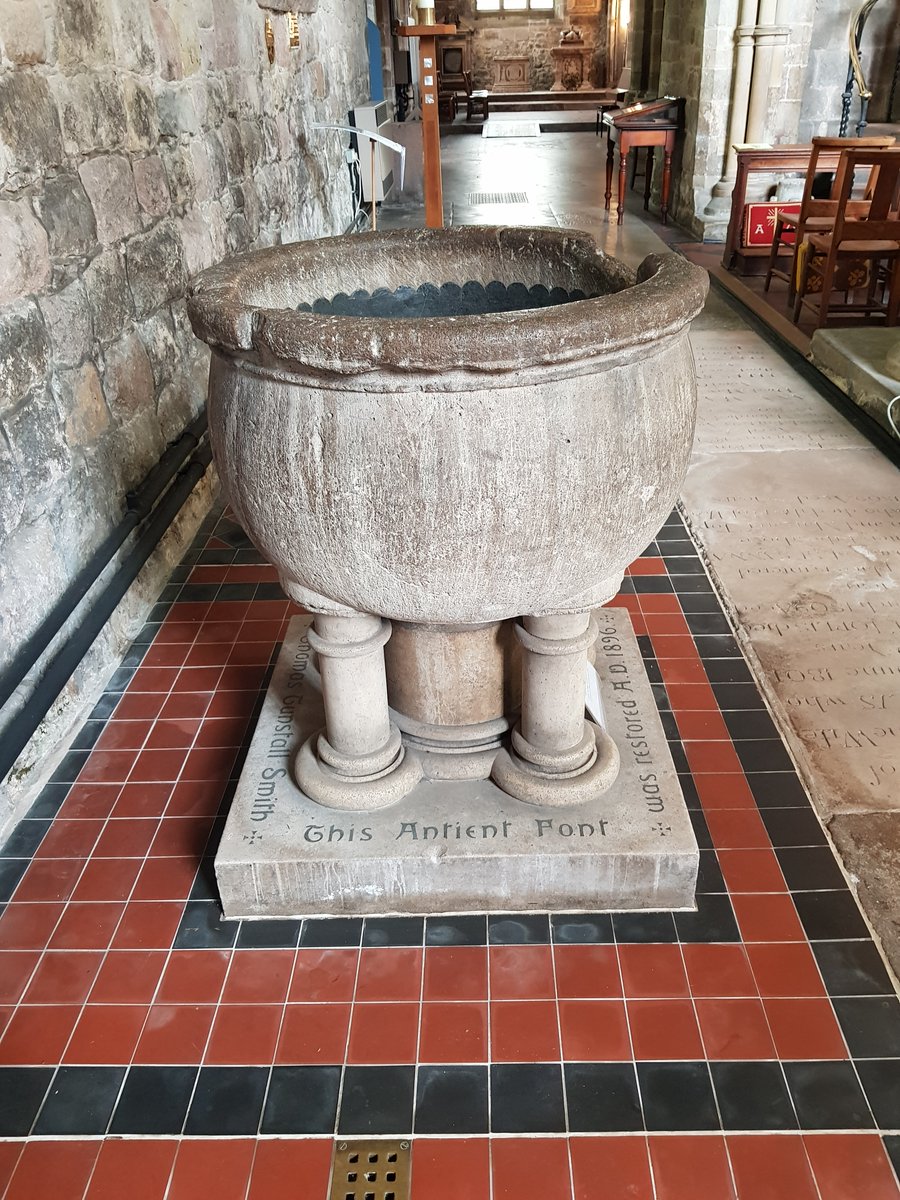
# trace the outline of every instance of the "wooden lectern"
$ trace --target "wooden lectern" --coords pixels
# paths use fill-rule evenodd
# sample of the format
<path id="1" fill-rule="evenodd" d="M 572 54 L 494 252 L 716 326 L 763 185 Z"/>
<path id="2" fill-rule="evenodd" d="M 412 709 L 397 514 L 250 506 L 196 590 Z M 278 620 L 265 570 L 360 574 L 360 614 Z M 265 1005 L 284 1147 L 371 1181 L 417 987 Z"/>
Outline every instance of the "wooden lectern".
<path id="1" fill-rule="evenodd" d="M 648 160 L 645 169 L 645 186 L 644 209 L 649 208 L 649 200 L 654 147 L 663 147 L 664 161 L 661 194 L 661 212 L 663 225 L 667 223 L 668 206 L 671 182 L 671 160 L 677 132 L 682 124 L 683 100 L 670 97 L 662 97 L 603 114 L 602 120 L 608 131 L 605 209 L 610 210 L 613 169 L 614 146 L 619 145 L 619 163 L 617 224 L 623 224 L 628 153 L 643 146 L 648 148 Z"/>

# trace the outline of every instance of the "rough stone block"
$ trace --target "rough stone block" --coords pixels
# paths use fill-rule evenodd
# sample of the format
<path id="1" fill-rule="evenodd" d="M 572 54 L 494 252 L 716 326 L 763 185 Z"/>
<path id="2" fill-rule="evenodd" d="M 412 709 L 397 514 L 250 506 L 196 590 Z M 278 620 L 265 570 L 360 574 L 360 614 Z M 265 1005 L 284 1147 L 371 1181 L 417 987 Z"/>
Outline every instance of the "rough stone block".
<path id="1" fill-rule="evenodd" d="M 54 390 L 58 406 L 64 417 L 66 440 L 70 448 L 81 448 L 93 445 L 109 427 L 110 415 L 104 397 L 99 374 L 93 362 L 87 362 L 75 369 L 59 372 L 56 379 Z"/>
<path id="2" fill-rule="evenodd" d="M 10 304 L 29 294 L 42 290 L 51 278 L 48 239 L 44 229 L 34 216 L 25 200 L 13 201 L 0 201 L 0 306 Z"/>
<path id="3" fill-rule="evenodd" d="M 47 233 L 50 252 L 54 257 L 89 254 L 93 249 L 97 239 L 97 227 L 91 202 L 78 175 L 64 173 L 46 180 L 42 189 L 35 199 L 35 209 Z"/>
<path id="4" fill-rule="evenodd" d="M 0 427 L 0 547 L 4 544 L 10 535 L 18 526 L 24 510 L 25 488 L 8 439 L 4 431 Z"/>
<path id="5" fill-rule="evenodd" d="M 160 151 L 167 176 L 172 203 L 176 206 L 188 205 L 194 200 L 194 183 L 191 154 L 188 147 L 183 145 L 161 144 Z"/>
<path id="6" fill-rule="evenodd" d="M 107 401 L 114 411 L 129 416 L 142 409 L 152 408 L 155 396 L 155 387 L 152 367 L 143 343 L 136 332 L 131 332 L 106 348 L 103 386 Z"/>
<path id="7" fill-rule="evenodd" d="M 177 29 L 167 9 L 160 3 L 150 4 L 150 14 L 156 37 L 161 76 L 165 80 L 176 80 L 182 78 L 182 68 Z"/>
<path id="8" fill-rule="evenodd" d="M 44 15 L 36 0 L 6 0 L 0 7 L 0 43 L 7 58 L 17 65 L 32 65 L 46 61 L 46 36 Z"/>
<path id="9" fill-rule="evenodd" d="M 63 366 L 76 366 L 86 358 L 90 351 L 93 337 L 90 306 L 87 291 L 83 282 L 79 278 L 58 293 L 42 297 L 39 302 L 45 324 L 50 336 L 55 364 Z"/>
<path id="10" fill-rule="evenodd" d="M 4 417 L 4 423 L 20 473 L 28 493 L 48 493 L 65 475 L 71 463 L 71 456 L 66 442 L 61 419 L 49 389 L 39 385 Z"/>
<path id="11" fill-rule="evenodd" d="M 158 67 L 157 42 L 150 10 L 161 7 L 158 3 L 147 4 L 145 0 L 116 0 L 111 6 L 111 31 L 115 61 L 118 68 L 144 74 L 154 73 Z"/>
<path id="12" fill-rule="evenodd" d="M 143 210 L 152 216 L 161 216 L 167 213 L 171 205 L 169 188 L 164 166 L 159 156 L 154 154 L 142 159 L 135 159 L 132 164 L 135 188 L 138 202 Z"/>
<path id="13" fill-rule="evenodd" d="M 127 125 L 126 146 L 132 150 L 150 149 L 157 143 L 159 135 L 155 97 L 149 87 L 140 80 L 126 75 L 123 80 L 123 96 Z"/>
<path id="14" fill-rule="evenodd" d="M 122 146 L 127 128 L 126 115 L 120 76 L 93 72 L 82 72 L 69 77 L 61 76 L 51 77 L 51 84 L 59 110 L 65 149 L 71 155 L 114 150 Z"/>
<path id="15" fill-rule="evenodd" d="M 18 404 L 31 389 L 42 382 L 49 368 L 50 348 L 47 332 L 37 305 L 30 301 L 21 307 L 0 312 L 0 414 Z"/>
<path id="16" fill-rule="evenodd" d="M 105 251 L 96 257 L 85 271 L 84 278 L 92 313 L 92 321 L 95 337 L 102 343 L 113 341 L 119 336 L 134 310 L 124 266 L 120 253 L 115 249 Z"/>
<path id="17" fill-rule="evenodd" d="M 114 57 L 110 35 L 111 29 L 106 5 L 100 0 L 64 0 L 56 6 L 58 24 L 57 35 L 58 60 L 62 67 L 71 68 L 81 65 L 98 66 L 113 63 Z"/>
<path id="18" fill-rule="evenodd" d="M 138 324 L 137 330 L 149 358 L 153 374 L 155 388 L 158 393 L 175 376 L 179 369 L 179 347 L 176 341 L 171 312 L 163 307 Z"/>
<path id="19" fill-rule="evenodd" d="M 161 135 L 165 137 L 178 138 L 182 136 L 193 136 L 200 132 L 200 124 L 195 106 L 193 90 L 186 85 L 171 84 L 158 92 L 156 99 L 158 126 Z"/>
<path id="20" fill-rule="evenodd" d="M 130 240 L 126 249 L 126 270 L 136 313 L 139 318 L 145 317 L 160 305 L 181 295 L 186 285 L 187 279 L 183 247 L 175 225 L 170 221 L 163 221 L 147 234 Z"/>
<path id="21" fill-rule="evenodd" d="M 140 229 L 141 222 L 131 165 L 126 157 L 119 155 L 103 155 L 83 162 L 79 169 L 82 182 L 94 209 L 98 239 L 102 244 L 109 245 L 126 237 Z"/>
<path id="22" fill-rule="evenodd" d="M 0 171 L 4 171 L 16 186 L 27 184 L 61 162 L 63 151 L 58 110 L 45 79 L 38 73 L 26 70 L 10 70 L 0 74 Z"/>

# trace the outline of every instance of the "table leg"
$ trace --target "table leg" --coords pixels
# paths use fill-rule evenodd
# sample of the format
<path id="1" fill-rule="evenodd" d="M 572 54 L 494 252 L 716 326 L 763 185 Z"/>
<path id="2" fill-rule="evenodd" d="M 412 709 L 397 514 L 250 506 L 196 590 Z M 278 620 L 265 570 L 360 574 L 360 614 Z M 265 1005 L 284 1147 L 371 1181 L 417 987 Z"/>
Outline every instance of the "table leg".
<path id="1" fill-rule="evenodd" d="M 672 155 L 670 150 L 667 147 L 664 152 L 664 160 L 661 195 L 661 213 L 663 225 L 667 225 L 668 208 L 671 180 L 671 163 Z"/>
<path id="2" fill-rule="evenodd" d="M 611 135 L 607 140 L 606 182 L 605 197 L 605 208 L 608 212 L 610 208 L 612 185 L 613 167 L 614 145 Z"/>
<path id="3" fill-rule="evenodd" d="M 627 164 L 629 151 L 620 146 L 619 155 L 618 192 L 617 223 L 619 225 L 623 224 L 624 216 L 625 200 L 627 180 Z"/>
<path id="4" fill-rule="evenodd" d="M 648 146 L 645 167 L 644 206 L 644 210 L 648 212 L 651 190 L 652 178 L 654 159 L 654 146 Z"/>

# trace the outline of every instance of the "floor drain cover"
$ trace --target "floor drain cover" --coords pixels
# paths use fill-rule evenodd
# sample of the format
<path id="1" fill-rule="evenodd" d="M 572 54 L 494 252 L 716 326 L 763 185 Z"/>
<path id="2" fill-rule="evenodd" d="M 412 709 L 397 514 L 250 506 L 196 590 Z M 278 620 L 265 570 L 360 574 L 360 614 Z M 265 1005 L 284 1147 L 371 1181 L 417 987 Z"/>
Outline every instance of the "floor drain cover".
<path id="1" fill-rule="evenodd" d="M 524 204 L 528 203 L 527 193 L 523 192 L 475 192 L 467 194 L 467 204 L 472 205 L 495 205 Z"/>
<path id="2" fill-rule="evenodd" d="M 340 1141 L 335 1145 L 329 1200 L 408 1200 L 410 1181 L 410 1142 L 378 1139 Z"/>

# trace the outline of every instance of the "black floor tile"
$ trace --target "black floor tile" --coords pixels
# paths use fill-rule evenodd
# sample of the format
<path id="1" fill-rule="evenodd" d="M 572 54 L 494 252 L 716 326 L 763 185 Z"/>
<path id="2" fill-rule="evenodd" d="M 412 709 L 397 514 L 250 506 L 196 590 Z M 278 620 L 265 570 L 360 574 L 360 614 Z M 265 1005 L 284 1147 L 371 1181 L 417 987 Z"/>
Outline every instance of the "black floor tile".
<path id="1" fill-rule="evenodd" d="M 827 940 L 868 938 L 870 934 L 856 901 L 849 889 L 845 888 L 837 891 L 793 892 L 793 900 L 807 937 L 811 940 Z"/>
<path id="2" fill-rule="evenodd" d="M 711 684 L 720 686 L 729 685 L 733 686 L 737 685 L 752 686 L 755 691 L 756 686 L 749 668 L 742 658 L 710 658 L 703 661 L 704 669 Z"/>
<path id="3" fill-rule="evenodd" d="M 694 809 L 689 811 L 689 815 L 699 849 L 714 849 L 714 844 L 702 809 Z"/>
<path id="4" fill-rule="evenodd" d="M 651 638 L 647 635 L 639 635 L 636 639 L 642 659 L 655 658 L 655 654 Z"/>
<path id="5" fill-rule="evenodd" d="M 358 947 L 361 941 L 363 918 L 310 919 L 304 922 L 299 945 L 305 947 L 325 948 Z"/>
<path id="6" fill-rule="evenodd" d="M 789 808 L 810 807 L 810 802 L 796 773 L 792 770 L 784 772 L 746 773 L 747 780 L 759 809 L 776 808 Z"/>
<path id="7" fill-rule="evenodd" d="M 220 589 L 220 585 L 215 583 L 203 584 L 196 584 L 184 583 L 181 588 L 178 595 L 178 601 L 195 603 L 215 600 Z"/>
<path id="8" fill-rule="evenodd" d="M 35 819 L 28 817 L 18 823 L 0 850 L 0 858 L 7 858 L 30 859 L 39 846 L 51 824 L 51 819 Z"/>
<path id="9" fill-rule="evenodd" d="M 900 1181 L 900 1135 L 890 1135 L 883 1138 L 884 1147 L 893 1167 L 896 1176 Z"/>
<path id="10" fill-rule="evenodd" d="M 790 890 L 830 890 L 845 887 L 845 879 L 829 846 L 805 848 L 776 848 L 776 855 Z"/>
<path id="11" fill-rule="evenodd" d="M 780 1063 L 767 1061 L 749 1062 L 712 1062 L 710 1067 L 724 1130 L 788 1130 L 797 1128 L 797 1120 Z"/>
<path id="12" fill-rule="evenodd" d="M 643 660 L 644 673 L 648 681 L 652 685 L 661 685 L 663 682 L 663 676 L 659 664 L 655 658 L 651 658 Z"/>
<path id="13" fill-rule="evenodd" d="M 877 949 L 871 940 L 863 941 L 819 941 L 812 948 L 830 996 L 894 996 L 894 987 Z"/>
<path id="14" fill-rule="evenodd" d="M 802 1130 L 874 1128 L 874 1121 L 856 1076 L 852 1063 L 844 1061 L 785 1062 L 784 1069 Z"/>
<path id="15" fill-rule="evenodd" d="M 708 1068 L 706 1062 L 641 1062 L 637 1067 L 646 1127 L 648 1131 L 701 1131 L 718 1130 L 720 1125 Z"/>
<path id="16" fill-rule="evenodd" d="M 680 940 L 687 943 L 708 942 L 739 942 L 741 938 L 729 896 L 725 894 L 697 894 L 697 912 L 678 912 L 674 914 L 677 931 Z"/>
<path id="17" fill-rule="evenodd" d="M 224 583 L 217 586 L 217 593 L 215 597 L 216 601 L 249 601 L 254 599 L 257 585 L 250 583 L 246 584 L 240 583 Z"/>
<path id="18" fill-rule="evenodd" d="M 561 1066 L 557 1064 L 510 1063 L 491 1065 L 491 1133 L 560 1133 L 565 1131 L 565 1116 Z"/>
<path id="19" fill-rule="evenodd" d="M 91 719 L 107 720 L 112 714 L 121 699 L 121 694 L 114 692 L 104 692 L 99 699 L 89 715 Z M 147 640 L 151 642 L 159 628 L 159 624 L 145 627 L 138 636 L 143 636 L 146 630 L 153 630 L 152 634 Z"/>
<path id="20" fill-rule="evenodd" d="M 704 664 L 713 660 L 743 660 L 742 652 L 737 642 L 731 634 L 700 635 L 694 634 L 694 642 Z"/>
<path id="21" fill-rule="evenodd" d="M 741 711 L 727 711 L 723 714 L 725 723 L 732 738 L 736 740 L 761 739 L 777 739 L 780 735 L 768 711 L 764 709 L 754 709 Z"/>
<path id="22" fill-rule="evenodd" d="M 861 1060 L 856 1066 L 864 1091 L 877 1124 L 880 1128 L 893 1129 L 900 1126 L 900 1059 Z"/>
<path id="23" fill-rule="evenodd" d="M 704 592 L 691 594 L 679 593 L 679 602 L 684 614 L 713 614 L 721 612 L 721 607 L 717 595 Z"/>
<path id="24" fill-rule="evenodd" d="M 675 590 L 680 597 L 685 595 L 694 594 L 708 595 L 715 599 L 715 593 L 712 584 L 705 573 L 696 575 L 677 575 L 671 577 Z"/>
<path id="25" fill-rule="evenodd" d="M 190 1106 L 184 1132 L 188 1135 L 223 1136 L 251 1136 L 257 1134 L 270 1068 L 242 1066 L 238 1067 L 201 1067 Z"/>
<path id="26" fill-rule="evenodd" d="M 833 1005 L 851 1054 L 855 1058 L 873 1058 L 900 1057 L 900 1002 L 894 997 L 848 997 L 834 999 Z"/>
<path id="27" fill-rule="evenodd" d="M 99 1135 L 105 1133 L 125 1074 L 126 1067 L 90 1066 L 61 1066 L 57 1071 L 34 1127 L 34 1135 Z"/>
<path id="28" fill-rule="evenodd" d="M 733 636 L 733 632 L 727 617 L 720 613 L 693 613 L 685 615 L 685 620 L 692 635 L 713 635 L 720 634 Z"/>
<path id="29" fill-rule="evenodd" d="M 659 714 L 664 734 L 668 742 L 680 741 L 681 736 L 675 716 L 670 710 Z"/>
<path id="30" fill-rule="evenodd" d="M 59 810 L 69 793 L 70 789 L 70 784 L 55 784 L 51 783 L 44 787 L 32 805 L 28 813 L 28 817 L 34 819 L 46 818 L 51 819 L 56 816 Z"/>
<path id="31" fill-rule="evenodd" d="M 697 895 L 723 893 L 727 891 L 715 851 L 701 851 L 699 853 L 699 865 L 697 887 Z"/>
<path id="32" fill-rule="evenodd" d="M 658 594 L 674 592 L 673 584 L 667 576 L 640 575 L 630 577 L 635 594 Z"/>
<path id="33" fill-rule="evenodd" d="M 765 709 L 765 704 L 755 684 L 736 682 L 720 682 L 712 684 L 714 696 L 721 710 L 744 710 Z"/>
<path id="34" fill-rule="evenodd" d="M 488 937 L 490 944 L 535 944 L 548 943 L 550 939 L 549 915 L 545 914 L 493 914 L 488 917 Z"/>
<path id="35" fill-rule="evenodd" d="M 678 778 L 678 782 L 683 794 L 686 806 L 691 811 L 698 810 L 702 808 L 697 790 L 696 785 L 692 777 L 688 774 L 679 774 Z"/>
<path id="36" fill-rule="evenodd" d="M 329 1134 L 334 1131 L 340 1083 L 341 1067 L 336 1066 L 273 1066 L 260 1131 L 266 1134 L 302 1135 Z"/>
<path id="37" fill-rule="evenodd" d="M 365 919 L 362 940 L 363 946 L 422 946 L 424 936 L 424 917 L 369 917 Z"/>
<path id="38" fill-rule="evenodd" d="M 676 555 L 666 552 L 666 563 L 670 574 L 673 578 L 673 582 L 678 590 L 682 576 L 706 576 L 705 566 L 697 554 Z"/>
<path id="39" fill-rule="evenodd" d="M 783 772 L 793 770 L 793 762 L 787 750 L 779 738 L 735 741 L 734 746 L 745 772 L 766 772 L 770 771 Z"/>
<path id="40" fill-rule="evenodd" d="M 569 1128 L 574 1132 L 616 1133 L 621 1132 L 640 1131 L 644 1129 L 634 1064 L 630 1063 L 585 1063 L 565 1063 L 564 1072 Z"/>
<path id="41" fill-rule="evenodd" d="M 53 1067 L 0 1067 L 0 1137 L 24 1137 L 29 1134 L 54 1073 Z"/>
<path id="42" fill-rule="evenodd" d="M 555 943 L 562 944 L 584 943 L 585 944 L 610 943 L 614 940 L 613 935 L 612 919 L 609 913 L 597 914 L 553 914 L 550 919 L 551 923 L 552 939 Z"/>
<path id="43" fill-rule="evenodd" d="M 264 582 L 258 584 L 253 598 L 256 600 L 283 600 L 287 599 L 286 595 L 277 582 Z"/>
<path id="44" fill-rule="evenodd" d="M 687 773 L 690 769 L 683 745 L 680 741 L 671 741 L 667 743 L 676 772 L 683 774 Z"/>
<path id="45" fill-rule="evenodd" d="M 638 557 L 660 557 L 661 551 L 655 542 L 651 542 L 641 553 Z"/>
<path id="46" fill-rule="evenodd" d="M 129 1071 L 110 1126 L 110 1134 L 177 1135 L 182 1130 L 198 1072 L 197 1066 L 132 1066 Z"/>
<path id="47" fill-rule="evenodd" d="M 202 858 L 189 895 L 189 900 L 215 901 L 218 903 L 218 890 L 215 876 L 214 859 L 210 857 Z"/>
<path id="48" fill-rule="evenodd" d="M 414 1126 L 416 1134 L 487 1134 L 489 1130 L 488 1107 L 488 1067 L 480 1065 L 423 1065 L 418 1068 Z"/>
<path id="49" fill-rule="evenodd" d="M 791 847 L 827 846 L 828 842 L 823 829 L 811 807 L 807 805 L 802 808 L 770 808 L 761 810 L 762 819 L 774 847 L 778 848 Z"/>
<path id="50" fill-rule="evenodd" d="M 10 858 L 0 857 L 0 903 L 5 903 L 11 899 L 22 878 L 27 870 L 31 860 L 25 857 L 21 858 Z"/>
<path id="51" fill-rule="evenodd" d="M 641 912 L 613 913 L 613 924 L 615 939 L 618 943 L 661 943 L 676 942 L 677 936 L 672 913 L 662 912 L 645 913 Z"/>
<path id="52" fill-rule="evenodd" d="M 96 719 L 87 719 L 70 744 L 70 749 L 81 750 L 88 750 L 92 749 L 96 741 L 105 728 L 105 721 Z"/>
<path id="53" fill-rule="evenodd" d="M 224 920 L 219 904 L 215 901 L 190 900 L 186 904 L 173 945 L 173 949 L 226 949 L 233 946 L 237 935 L 239 922 Z"/>
<path id="54" fill-rule="evenodd" d="M 344 1071 L 338 1130 L 342 1134 L 408 1134 L 412 1132 L 415 1068 L 411 1066 L 347 1066 Z"/>
<path id="55" fill-rule="evenodd" d="M 428 917 L 426 921 L 425 944 L 429 946 L 466 945 L 487 945 L 487 918 L 483 915 L 460 915 L 445 917 Z"/>
<path id="56" fill-rule="evenodd" d="M 302 923 L 301 919 L 273 919 L 269 920 L 242 920 L 235 944 L 237 949 L 265 948 L 270 949 L 294 949 L 298 945 Z"/>

